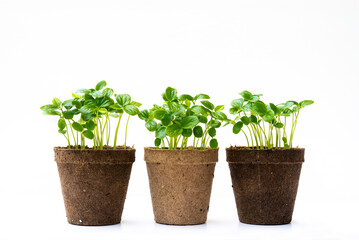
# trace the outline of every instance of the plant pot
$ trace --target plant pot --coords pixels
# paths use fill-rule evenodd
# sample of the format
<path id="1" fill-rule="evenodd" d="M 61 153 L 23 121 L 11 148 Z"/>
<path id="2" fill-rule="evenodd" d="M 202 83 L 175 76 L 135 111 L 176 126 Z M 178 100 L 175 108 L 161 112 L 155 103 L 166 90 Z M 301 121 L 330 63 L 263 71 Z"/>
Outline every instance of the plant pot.
<path id="1" fill-rule="evenodd" d="M 284 149 L 253 149 L 241 147 L 232 147 L 226 149 L 227 155 L 232 181 L 234 194 L 236 202 L 239 220 L 244 223 L 263 225 L 270 225 L 287 224 L 291 222 L 302 164 L 304 161 L 304 149 L 300 148 Z"/>
<path id="2" fill-rule="evenodd" d="M 176 150 L 145 148 L 145 159 L 148 173 L 154 216 L 157 223 L 176 225 L 190 225 L 201 224 L 206 222 L 208 212 L 213 179 L 216 162 L 218 161 L 218 149 L 194 150 L 195 149 Z"/>
<path id="3" fill-rule="evenodd" d="M 135 160 L 135 149 L 129 148 L 125 150 L 123 147 L 119 149 L 101 150 L 88 149 L 80 150 L 70 149 L 62 147 L 55 147 L 54 151 L 61 183 L 62 192 L 64 200 L 68 223 L 79 225 L 89 225 L 96 226 L 120 223 L 128 186 L 132 165 Z"/>

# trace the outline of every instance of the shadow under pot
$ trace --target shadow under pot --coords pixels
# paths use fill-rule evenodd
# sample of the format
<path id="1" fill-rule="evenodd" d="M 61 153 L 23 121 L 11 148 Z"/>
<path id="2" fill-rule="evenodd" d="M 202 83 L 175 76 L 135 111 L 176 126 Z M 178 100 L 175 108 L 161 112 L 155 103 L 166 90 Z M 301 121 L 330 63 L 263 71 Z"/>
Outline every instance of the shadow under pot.
<path id="1" fill-rule="evenodd" d="M 190 149 L 182 150 L 178 149 L 176 150 L 149 148 L 145 148 L 145 159 L 148 173 L 151 196 L 155 221 L 162 224 L 177 225 L 189 225 L 202 224 L 206 222 L 208 212 L 213 179 L 216 162 L 218 161 L 218 149 L 212 149 L 198 150 Z"/>
<path id="2" fill-rule="evenodd" d="M 302 163 L 304 162 L 304 149 L 300 148 L 284 149 L 253 149 L 242 147 L 232 147 L 226 149 L 227 157 L 231 174 L 234 194 L 238 213 L 239 220 L 244 223 L 262 225 L 272 225 L 287 224 L 291 222 L 298 186 Z"/>
<path id="3" fill-rule="evenodd" d="M 104 150 L 85 149 L 81 150 L 70 149 L 63 147 L 54 147 L 55 159 L 58 169 L 66 212 L 68 222 L 72 224 L 94 226 L 108 225 L 120 223 L 128 186 L 132 165 L 135 160 L 135 149 L 129 148 L 125 150 L 123 148 Z"/>

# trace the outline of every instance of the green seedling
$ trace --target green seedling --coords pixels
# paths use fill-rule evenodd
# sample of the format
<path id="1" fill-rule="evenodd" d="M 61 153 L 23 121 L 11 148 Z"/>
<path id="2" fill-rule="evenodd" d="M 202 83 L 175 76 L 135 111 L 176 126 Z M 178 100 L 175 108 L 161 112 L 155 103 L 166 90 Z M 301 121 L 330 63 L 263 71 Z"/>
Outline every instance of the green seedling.
<path id="1" fill-rule="evenodd" d="M 66 138 L 68 144 L 68 148 L 71 148 L 71 141 L 73 141 L 76 150 L 80 146 L 81 150 L 85 148 L 85 139 L 89 139 L 93 141 L 94 149 L 102 149 L 106 141 L 106 148 L 109 149 L 109 145 L 111 133 L 111 118 L 117 118 L 113 149 L 116 149 L 117 140 L 120 122 L 124 113 L 129 114 L 126 123 L 124 147 L 126 150 L 127 132 L 130 116 L 138 115 L 141 104 L 132 100 L 129 94 L 114 94 L 114 90 L 110 88 L 105 88 L 107 84 L 104 80 L 98 83 L 94 89 L 80 89 L 72 94 L 72 98 L 64 101 L 63 102 L 57 98 L 53 99 L 52 104 L 45 105 L 40 108 L 45 115 L 54 115 L 59 117 L 58 124 L 58 132 Z"/>
<path id="2" fill-rule="evenodd" d="M 227 120 L 227 116 L 221 111 L 225 108 L 222 104 L 215 107 L 208 99 L 211 98 L 205 94 L 199 94 L 194 97 L 188 94 L 177 96 L 177 90 L 173 88 L 168 87 L 162 97 L 164 101 L 164 105 L 153 105 L 153 108 L 149 110 L 144 110 L 139 113 L 139 118 L 145 121 L 145 125 L 148 130 L 155 133 L 155 139 L 154 143 L 157 148 L 165 148 L 166 146 L 170 149 L 187 149 L 188 145 L 191 141 L 190 138 L 193 138 L 193 148 L 203 150 L 209 145 L 212 149 L 218 148 L 218 142 L 216 138 L 216 131 L 221 125 L 223 121 Z"/>
<path id="3" fill-rule="evenodd" d="M 240 92 L 242 98 L 236 99 L 231 102 L 230 114 L 236 115 L 235 120 L 227 120 L 225 124 L 233 124 L 233 133 L 237 134 L 241 132 L 243 133 L 246 139 L 248 146 L 259 149 L 267 148 L 269 149 L 274 147 L 277 148 L 281 147 L 288 148 L 293 148 L 293 138 L 297 123 L 300 111 L 305 107 L 314 103 L 312 100 L 305 100 L 300 102 L 292 101 L 276 105 L 272 103 L 266 104 L 260 100 L 261 94 L 253 94 L 247 91 Z"/>

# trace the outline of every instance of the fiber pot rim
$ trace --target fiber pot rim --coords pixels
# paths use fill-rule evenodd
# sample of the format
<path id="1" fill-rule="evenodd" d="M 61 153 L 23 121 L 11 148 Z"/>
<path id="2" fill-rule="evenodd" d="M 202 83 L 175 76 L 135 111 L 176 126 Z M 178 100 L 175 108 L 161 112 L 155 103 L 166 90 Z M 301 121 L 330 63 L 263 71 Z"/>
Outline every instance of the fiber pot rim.
<path id="1" fill-rule="evenodd" d="M 305 148 L 298 148 L 300 147 L 287 149 L 282 148 L 260 149 L 256 149 L 240 146 L 230 146 L 232 147 L 226 148 L 227 162 L 231 163 L 246 164 L 269 164 L 267 163 L 276 164 L 295 164 L 304 162 L 304 156 Z"/>
<path id="2" fill-rule="evenodd" d="M 153 147 L 144 147 L 144 159 L 146 163 L 161 163 L 192 164 L 215 164 L 218 160 L 218 152 L 219 148 L 215 149 L 207 148 L 203 150 L 193 149 L 172 149 L 164 148 L 160 149 Z"/>
<path id="3" fill-rule="evenodd" d="M 135 153 L 136 149 L 131 147 L 124 149 L 122 145 L 117 149 L 95 149 L 87 147 L 84 149 L 76 149 L 65 147 L 60 147 L 54 146 L 55 160 L 58 163 L 62 163 L 85 164 L 112 164 L 133 163 L 135 160 Z"/>

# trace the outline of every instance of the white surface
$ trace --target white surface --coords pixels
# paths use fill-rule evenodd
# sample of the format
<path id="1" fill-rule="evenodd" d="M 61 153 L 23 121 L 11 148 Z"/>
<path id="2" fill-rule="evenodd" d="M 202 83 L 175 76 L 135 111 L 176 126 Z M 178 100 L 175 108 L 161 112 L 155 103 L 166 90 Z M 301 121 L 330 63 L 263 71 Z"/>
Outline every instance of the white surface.
<path id="1" fill-rule="evenodd" d="M 32 1 L 0 0 L 0 74 L 1 88 L 0 101 L 2 108 L 0 122 L 1 163 L 0 168 L 0 239 L 218 239 L 359 239 L 358 221 L 359 183 L 357 147 L 359 143 L 358 137 L 359 27 L 359 4 L 357 0 L 250 1 Z M 175 227 L 154 224 L 144 160 L 142 147 L 152 145 L 153 135 L 147 131 L 140 120 L 131 120 L 128 142 L 137 148 L 137 157 L 131 177 L 122 224 L 108 227 L 78 227 L 67 224 L 52 150 L 53 146 L 67 144 L 57 130 L 55 118 L 41 115 L 39 107 L 50 102 L 53 97 L 69 98 L 71 92 L 83 87 L 91 87 L 104 78 L 117 93 L 130 93 L 134 100 L 144 103 L 144 109 L 161 101 L 160 95 L 167 86 L 176 87 L 180 93 L 208 93 L 216 104 L 228 104 L 244 89 L 264 94 L 264 101 L 280 102 L 291 99 L 295 100 L 314 99 L 315 104 L 307 108 L 301 114 L 295 137 L 295 144 L 306 148 L 306 161 L 303 168 L 292 225 L 270 227 L 246 225 L 238 223 L 228 168 L 225 162 L 224 148 L 232 144 L 244 144 L 243 136 L 234 136 L 229 128 L 219 130 L 220 161 L 216 168 L 208 222 L 205 226 Z"/>

